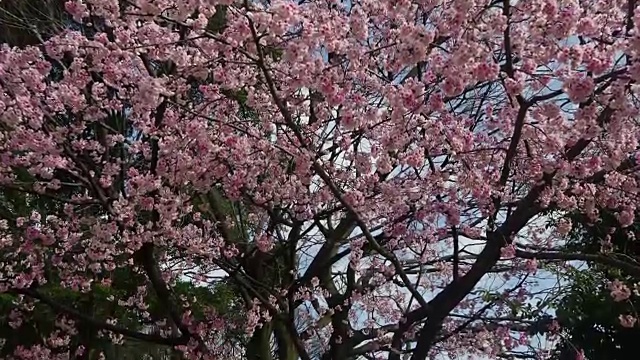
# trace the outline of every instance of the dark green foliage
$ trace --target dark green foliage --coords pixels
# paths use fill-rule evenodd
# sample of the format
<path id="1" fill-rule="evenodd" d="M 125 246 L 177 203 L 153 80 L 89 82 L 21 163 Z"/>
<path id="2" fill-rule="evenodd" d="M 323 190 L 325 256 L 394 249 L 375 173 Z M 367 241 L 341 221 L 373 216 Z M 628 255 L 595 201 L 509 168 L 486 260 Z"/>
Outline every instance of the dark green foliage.
<path id="1" fill-rule="evenodd" d="M 135 292 L 142 275 L 132 273 L 130 269 L 117 269 L 114 273 L 112 286 L 108 287 L 94 285 L 89 293 L 83 294 L 54 284 L 50 284 L 41 288 L 41 293 L 53 301 L 73 308 L 94 319 L 103 320 L 109 318 L 118 319 L 118 324 L 131 330 L 141 331 L 153 323 L 144 321 L 139 312 L 116 305 L 118 300 L 125 300 Z M 37 303 L 32 311 L 23 312 L 25 321 L 17 328 L 11 327 L 9 317 L 12 310 L 20 309 L 16 305 L 17 296 L 9 294 L 0 294 L 0 339 L 5 339 L 6 343 L 0 350 L 0 358 L 4 358 L 13 352 L 17 346 L 29 346 L 42 343 L 43 339 L 57 329 L 55 322 L 60 319 L 58 314 L 45 304 Z M 225 282 L 218 283 L 212 287 L 198 287 L 188 282 L 178 282 L 173 289 L 176 295 L 198 300 L 191 309 L 195 319 L 203 319 L 205 315 L 204 308 L 214 308 L 221 315 L 228 319 L 242 317 L 242 308 L 232 287 Z M 125 356 L 134 350 L 139 355 L 158 353 L 173 353 L 168 347 L 154 344 L 143 344 L 139 341 L 127 341 L 123 346 L 114 346 L 108 339 L 100 337 L 97 330 L 79 322 L 79 333 L 71 339 L 70 350 L 80 345 L 95 352 L 95 358 L 102 351 L 110 359 L 134 358 Z M 148 311 L 152 318 L 161 319 L 163 312 L 154 296 L 147 296 Z M 224 335 L 242 341 L 242 333 L 230 331 Z M 69 351 L 66 347 L 59 351 Z M 146 352 L 140 353 L 142 347 Z"/>
<path id="2" fill-rule="evenodd" d="M 640 338 L 640 327 L 626 328 L 620 325 L 619 315 L 634 314 L 640 307 L 640 298 L 633 294 L 627 301 L 617 302 L 611 297 L 608 283 L 617 280 L 626 284 L 631 290 L 640 279 L 635 279 L 614 268 L 597 264 L 591 264 L 570 274 L 571 285 L 565 295 L 558 300 L 556 314 L 565 334 L 562 341 L 555 349 L 554 359 L 561 360 L 575 359 L 576 350 L 581 349 L 589 360 L 619 360 L 628 359 L 635 349 Z M 574 228 L 568 240 L 567 250 L 584 253 L 595 254 L 601 251 L 605 237 L 610 234 L 611 249 L 610 256 L 617 256 L 636 260 L 640 259 L 640 245 L 628 234 L 640 235 L 640 221 L 625 229 L 621 229 L 613 213 L 605 209 L 601 209 L 601 221 L 595 224 L 590 224 L 580 215 L 573 216 Z"/>

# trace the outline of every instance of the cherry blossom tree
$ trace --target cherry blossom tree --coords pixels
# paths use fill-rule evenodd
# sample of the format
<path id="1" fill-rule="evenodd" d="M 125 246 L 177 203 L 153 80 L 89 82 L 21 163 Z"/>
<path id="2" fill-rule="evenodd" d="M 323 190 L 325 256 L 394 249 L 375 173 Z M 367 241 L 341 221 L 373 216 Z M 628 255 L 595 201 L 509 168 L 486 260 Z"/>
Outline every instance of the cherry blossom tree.
<path id="1" fill-rule="evenodd" d="M 37 33 L 35 44 L 0 49 L 0 187 L 50 204 L 0 221 L 0 292 L 11 299 L 11 322 L 17 327 L 33 318 L 44 305 L 57 316 L 53 330 L 30 346 L 15 346 L 14 359 L 86 359 L 91 356 L 76 338 L 88 327 L 113 343 L 140 341 L 174 348 L 186 359 L 388 359 L 545 357 L 549 346 L 532 341 L 544 324 L 547 344 L 559 331 L 550 317 L 535 274 L 554 272 L 578 260 L 606 264 L 632 275 L 640 274 L 637 262 L 603 252 L 566 251 L 563 245 L 576 210 L 590 222 L 599 222 L 599 208 L 613 213 L 623 231 L 633 223 L 638 201 L 638 64 L 634 61 L 640 48 L 635 0 L 477 0 L 243 1 L 221 0 L 74 0 L 63 3 L 69 18 L 60 32 Z M 84 298 L 111 288 L 123 272 L 136 291 L 108 298 L 113 312 L 90 312 L 51 293 L 54 286 Z M 233 289 L 235 311 L 221 311 L 204 300 L 206 290 L 186 296 L 181 287 L 208 289 L 223 281 Z M 635 314 L 620 314 L 635 325 Z"/>

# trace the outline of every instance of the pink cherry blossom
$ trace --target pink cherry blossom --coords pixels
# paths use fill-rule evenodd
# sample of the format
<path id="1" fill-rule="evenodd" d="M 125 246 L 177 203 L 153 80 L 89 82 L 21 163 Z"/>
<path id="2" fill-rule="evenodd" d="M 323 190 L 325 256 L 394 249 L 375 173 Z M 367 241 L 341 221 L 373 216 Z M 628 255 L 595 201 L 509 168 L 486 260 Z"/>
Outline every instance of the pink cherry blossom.
<path id="1" fill-rule="evenodd" d="M 628 299 L 631 295 L 631 291 L 626 285 L 622 283 L 618 280 L 615 280 L 609 284 L 609 288 L 611 292 L 611 297 L 617 302 L 623 301 Z"/>
<path id="2" fill-rule="evenodd" d="M 619 319 L 621 326 L 628 328 L 630 328 L 634 327 L 637 321 L 636 317 L 632 315 L 621 315 L 620 314 Z"/>
<path id="3" fill-rule="evenodd" d="M 570 78 L 565 82 L 565 86 L 567 93 L 569 97 L 573 102 L 578 103 L 585 101 L 592 94 L 595 85 L 592 78 L 581 75 L 575 75 Z"/>

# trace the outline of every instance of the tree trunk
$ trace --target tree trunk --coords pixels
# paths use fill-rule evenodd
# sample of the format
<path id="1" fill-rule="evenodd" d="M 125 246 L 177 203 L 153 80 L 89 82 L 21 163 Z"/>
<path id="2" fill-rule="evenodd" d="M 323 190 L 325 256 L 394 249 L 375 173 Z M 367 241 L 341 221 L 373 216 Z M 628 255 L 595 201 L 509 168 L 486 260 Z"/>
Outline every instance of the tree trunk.
<path id="1" fill-rule="evenodd" d="M 298 354 L 293 340 L 290 336 L 288 331 L 285 326 L 281 321 L 277 321 L 274 326 L 274 331 L 277 345 L 278 349 L 278 360 L 298 360 Z"/>
<path id="2" fill-rule="evenodd" d="M 246 360 L 272 360 L 271 351 L 271 343 L 272 327 L 272 323 L 267 323 L 260 328 L 255 330 L 253 335 L 250 340 L 246 350 Z"/>

